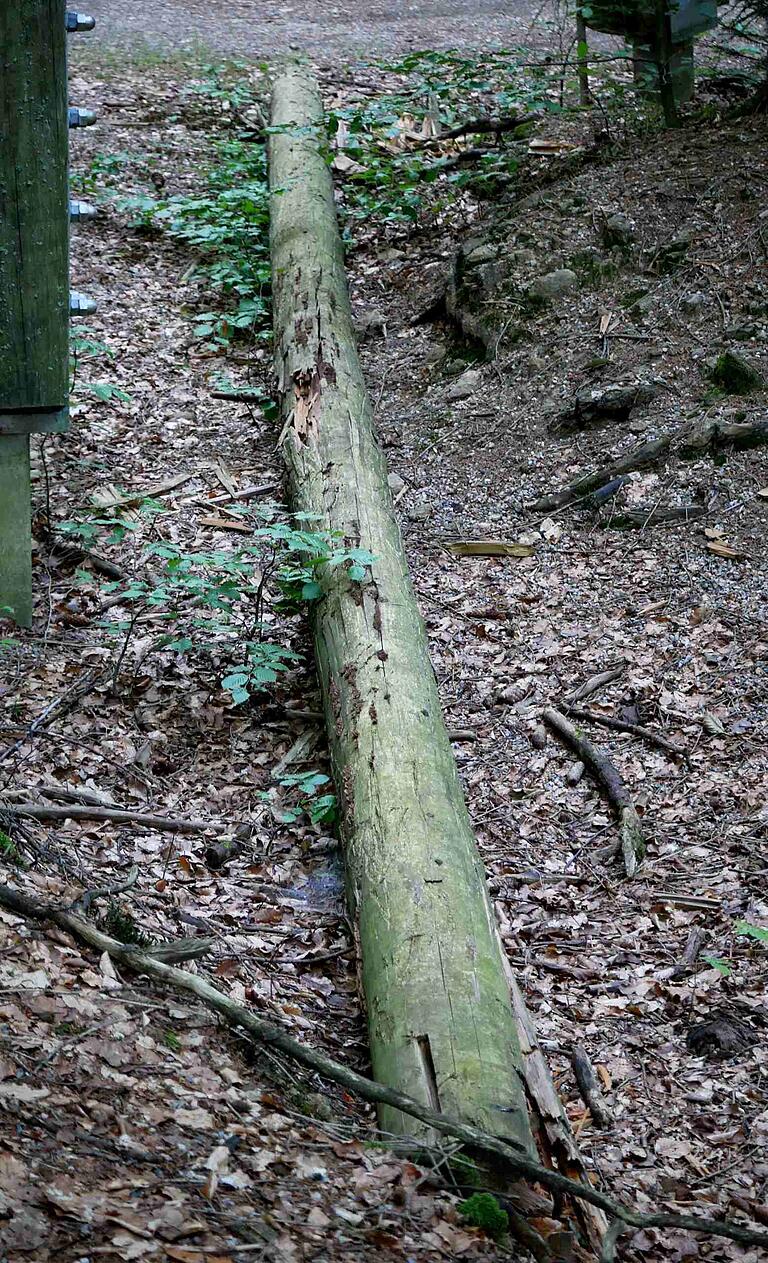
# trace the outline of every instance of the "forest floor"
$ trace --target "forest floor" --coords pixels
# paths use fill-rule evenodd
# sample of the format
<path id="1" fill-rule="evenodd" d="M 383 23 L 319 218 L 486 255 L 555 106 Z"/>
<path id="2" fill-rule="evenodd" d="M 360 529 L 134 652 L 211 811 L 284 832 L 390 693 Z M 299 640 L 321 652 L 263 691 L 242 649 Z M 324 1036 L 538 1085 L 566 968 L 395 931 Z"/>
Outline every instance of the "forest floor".
<path id="1" fill-rule="evenodd" d="M 344 0 L 276 5 L 267 0 L 234 0 L 211 4 L 209 0 L 183 0 L 184 20 L 180 25 L 178 0 L 137 0 L 129 5 L 116 0 L 95 0 L 88 11 L 98 19 L 103 44 L 120 55 L 141 49 L 170 50 L 211 50 L 221 55 L 258 61 L 299 50 L 326 64 L 353 61 L 362 54 L 391 56 L 415 49 L 482 48 L 529 45 L 537 34 L 542 37 L 553 26 L 550 7 L 528 0 L 501 3 L 497 0 L 420 0 L 416 3 L 393 4 L 383 0 Z"/>
<path id="2" fill-rule="evenodd" d="M 465 734 L 454 746 L 507 949 L 595 1183 L 641 1208 L 768 1219 L 765 943 L 743 926 L 768 926 L 765 612 L 768 448 L 669 458 L 599 497 L 548 513 L 530 509 L 537 497 L 688 421 L 766 422 L 765 393 L 734 396 L 711 385 L 712 359 L 730 348 L 768 377 L 768 236 L 765 120 L 726 121 L 712 113 L 663 138 L 650 123 L 594 139 L 582 117 L 555 116 L 536 129 L 550 156 L 522 143 L 519 169 L 492 204 L 467 187 L 440 203 L 431 184 L 413 224 L 362 212 L 347 171 L 338 171 L 340 205 L 350 224 L 349 276 L 364 365 L 449 727 Z M 45 823 L 6 815 L 4 879 L 49 902 L 139 876 L 130 890 L 93 901 L 102 926 L 161 940 L 198 933 L 217 937 L 212 953 L 192 969 L 342 1062 L 369 1067 L 339 851 L 330 826 L 311 823 L 286 775 L 328 771 L 305 616 L 273 612 L 274 637 L 303 656 L 244 707 L 221 688 L 227 646 L 188 655 L 159 648 L 164 607 L 129 602 L 74 552 L 76 522 L 120 521 L 86 543 L 134 583 L 163 583 L 155 545 L 221 557 L 262 521 L 254 505 L 279 498 L 282 479 L 270 410 L 217 397 L 222 383 L 269 388 L 269 351 L 263 340 L 211 344 L 193 325 L 217 300 L 192 251 L 118 199 L 194 194 L 220 140 L 241 124 L 196 61 L 124 46 L 120 58 L 74 50 L 71 100 L 100 108 L 99 126 L 72 138 L 73 186 L 100 209 L 74 236 L 73 283 L 100 302 L 79 349 L 71 432 L 36 447 L 36 627 L 3 641 L 1 766 L 4 803 L 61 804 L 62 795 L 211 823 L 204 835 L 104 822 Z M 200 1007 L 122 972 L 68 937 L 0 911 L 0 1168 L 0 1256 L 15 1260 L 167 1259 L 181 1262 L 519 1257 L 463 1221 L 454 1198 L 426 1171 L 376 1141 L 372 1113 L 334 1087 L 229 1033 Z M 648 856 L 631 883 L 608 855 L 617 825 L 593 782 L 541 728 L 541 713 L 606 672 L 614 676 L 583 702 L 599 715 L 648 727 L 685 751 L 677 757 L 630 734 L 585 725 L 624 776 L 647 832 Z M 758 1261 L 758 1252 L 684 1233 L 642 1231 L 622 1239 L 622 1258 Z M 402 86 L 402 75 L 370 65 L 324 71 L 327 102 L 338 110 Z M 577 391 L 651 387 L 623 419 L 566 420 Z M 599 1128 L 580 1099 L 569 1061 L 579 1044 L 598 1068 L 612 1120 Z M 476 331 L 490 329 L 490 351 L 462 335 L 440 302 L 458 250 L 471 280 L 458 292 Z M 456 541 L 512 542 L 512 556 L 456 556 Z M 533 302 L 529 284 L 558 270 L 565 289 Z M 206 852 L 223 839 L 238 843 L 236 858 L 213 869 Z M 73 547 L 54 550 L 42 540 L 46 516 Z M 681 520 L 654 524 L 653 509 L 684 506 Z M 258 485 L 262 499 L 221 500 Z M 189 82 L 203 78 L 209 95 L 188 96 Z"/>

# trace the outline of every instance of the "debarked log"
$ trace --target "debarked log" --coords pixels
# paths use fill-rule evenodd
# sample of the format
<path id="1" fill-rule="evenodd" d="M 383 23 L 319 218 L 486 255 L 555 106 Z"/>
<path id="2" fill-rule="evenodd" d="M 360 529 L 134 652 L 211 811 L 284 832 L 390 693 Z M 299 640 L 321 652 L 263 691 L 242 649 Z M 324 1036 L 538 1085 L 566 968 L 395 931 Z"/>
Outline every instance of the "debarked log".
<path id="1" fill-rule="evenodd" d="M 423 622 L 418 611 L 388 487 L 386 464 L 373 432 L 373 418 L 356 351 L 331 179 L 323 154 L 325 134 L 322 106 L 314 79 L 304 67 L 289 64 L 274 81 L 269 152 L 275 356 L 283 419 L 281 439 L 294 511 L 317 515 L 321 528 L 335 533 L 346 549 L 362 549 L 372 556 L 361 581 L 346 566 L 326 567 L 313 617 L 313 634 L 335 780 L 340 800 L 349 899 L 358 934 L 373 1068 L 375 1078 L 455 1118 L 489 1130 L 530 1154 L 534 1150 L 521 1076 L 520 1047 L 491 904 L 443 718 Z M 413 1134 L 413 1121 L 388 1106 L 380 1108 L 380 1125 L 389 1132 Z"/>

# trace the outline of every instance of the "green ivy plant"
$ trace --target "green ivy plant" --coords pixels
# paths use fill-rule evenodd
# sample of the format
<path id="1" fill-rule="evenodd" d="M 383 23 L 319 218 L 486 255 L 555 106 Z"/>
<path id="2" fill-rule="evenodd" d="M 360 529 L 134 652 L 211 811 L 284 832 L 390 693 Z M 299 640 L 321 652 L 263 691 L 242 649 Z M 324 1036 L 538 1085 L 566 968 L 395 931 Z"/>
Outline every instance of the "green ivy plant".
<path id="1" fill-rule="evenodd" d="M 259 510 L 249 538 L 240 548 L 190 552 L 165 540 L 149 542 L 139 560 L 144 573 L 128 582 L 116 581 L 104 585 L 105 592 L 116 595 L 134 612 L 128 620 L 114 620 L 112 630 L 131 634 L 138 613 L 145 610 L 169 624 L 169 631 L 160 637 L 156 648 L 183 654 L 194 652 L 230 661 L 221 682 L 236 706 L 247 702 L 253 694 L 276 682 L 300 657 L 293 649 L 269 639 L 267 623 L 277 613 L 292 613 L 322 598 L 326 572 L 343 569 L 350 584 L 363 584 L 373 557 L 367 550 L 347 545 L 339 534 L 318 529 L 313 514 L 286 515 L 275 505 L 265 505 Z M 64 523 L 58 529 L 90 542 L 104 531 L 112 541 L 119 541 L 139 524 L 103 510 L 85 521 Z M 162 513 L 162 505 L 147 499 L 140 507 L 143 513 Z"/>
<path id="2" fill-rule="evenodd" d="M 94 335 L 87 325 L 73 325 L 70 330 L 70 392 L 71 396 L 92 395 L 101 402 L 109 403 L 115 400 L 130 402 L 130 394 L 114 383 L 103 381 L 82 381 L 79 377 L 79 368 L 82 363 L 106 358 L 114 359 L 114 352 Z"/>
<path id="3" fill-rule="evenodd" d="M 272 807 L 275 815 L 282 823 L 292 823 L 306 815 L 312 823 L 329 825 L 335 822 L 337 815 L 337 799 L 334 793 L 325 789 L 330 783 L 330 777 L 326 774 L 314 771 L 281 775 L 277 780 L 277 784 L 292 795 L 295 801 L 289 805 L 281 805 L 279 809 Z M 263 800 L 272 803 L 272 793 L 265 791 L 260 795 Z"/>
<path id="4" fill-rule="evenodd" d="M 768 945 L 768 928 L 761 927 L 745 920 L 736 921 L 735 929 L 737 934 L 751 939 L 763 945 Z M 720 957 L 713 955 L 703 955 L 702 959 L 725 977 L 730 977 L 733 971 L 728 963 Z"/>
<path id="5" fill-rule="evenodd" d="M 201 174 L 199 193 L 162 199 L 148 195 L 121 198 L 119 205 L 130 213 L 133 226 L 162 228 L 193 251 L 197 261 L 196 267 L 222 299 L 222 309 L 195 313 L 194 333 L 212 347 L 226 348 L 238 334 L 248 333 L 257 337 L 269 337 L 270 268 L 268 239 L 269 196 L 264 145 L 231 137 L 217 143 L 215 164 Z"/>

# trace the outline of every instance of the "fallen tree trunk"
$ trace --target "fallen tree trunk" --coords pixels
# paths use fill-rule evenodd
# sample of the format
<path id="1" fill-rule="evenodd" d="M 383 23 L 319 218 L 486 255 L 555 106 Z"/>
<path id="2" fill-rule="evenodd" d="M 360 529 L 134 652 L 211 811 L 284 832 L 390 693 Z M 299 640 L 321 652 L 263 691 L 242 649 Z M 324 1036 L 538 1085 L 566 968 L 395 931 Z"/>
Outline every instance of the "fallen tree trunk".
<path id="1" fill-rule="evenodd" d="M 418 612 L 388 488 L 386 464 L 373 433 L 372 412 L 357 357 L 330 174 L 321 151 L 325 133 L 321 101 L 313 78 L 300 66 L 288 66 L 274 82 L 269 152 L 275 357 L 284 424 L 281 440 L 295 510 L 314 514 L 350 548 L 363 548 L 374 557 L 366 578 L 358 583 L 344 567 L 327 568 L 314 615 L 314 641 L 344 836 L 349 897 L 359 937 L 373 1071 L 377 1079 L 450 1116 L 501 1136 L 527 1155 L 535 1152 L 522 1082 L 520 1048 L 491 904 L 443 719 L 423 623 Z M 380 1123 L 388 1132 L 413 1134 L 413 1124 L 397 1109 L 381 1106 Z"/>

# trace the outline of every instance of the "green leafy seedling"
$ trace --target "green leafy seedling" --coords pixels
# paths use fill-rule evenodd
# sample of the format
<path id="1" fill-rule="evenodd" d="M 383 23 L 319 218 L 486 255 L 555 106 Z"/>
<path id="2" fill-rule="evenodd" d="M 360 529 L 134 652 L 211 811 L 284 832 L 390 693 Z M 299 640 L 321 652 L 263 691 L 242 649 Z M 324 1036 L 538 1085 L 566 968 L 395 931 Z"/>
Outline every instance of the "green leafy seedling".
<path id="1" fill-rule="evenodd" d="M 459 1204 L 458 1209 L 470 1225 L 480 1228 L 484 1233 L 495 1241 L 499 1241 L 508 1232 L 509 1220 L 507 1212 L 503 1209 L 494 1195 L 487 1192 L 477 1192 Z"/>
<path id="2" fill-rule="evenodd" d="M 768 928 L 761 927 L 746 921 L 742 920 L 736 923 L 736 929 L 739 934 L 747 936 L 763 944 L 768 944 Z"/>

